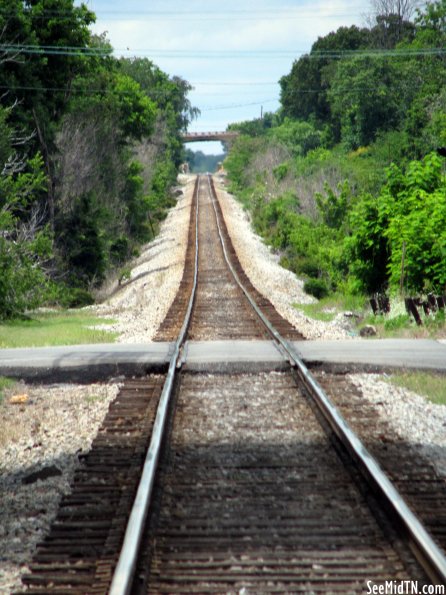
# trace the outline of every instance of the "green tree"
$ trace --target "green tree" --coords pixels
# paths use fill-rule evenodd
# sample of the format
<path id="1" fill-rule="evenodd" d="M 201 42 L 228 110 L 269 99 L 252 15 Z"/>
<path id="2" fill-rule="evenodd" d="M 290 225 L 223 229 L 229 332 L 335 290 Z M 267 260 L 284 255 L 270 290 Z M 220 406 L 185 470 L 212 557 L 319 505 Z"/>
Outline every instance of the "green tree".
<path id="1" fill-rule="evenodd" d="M 27 310 L 40 305 L 47 296 L 49 284 L 49 279 L 45 267 L 52 255 L 52 238 L 47 228 L 41 224 L 41 212 L 35 198 L 46 188 L 46 179 L 43 169 L 43 160 L 39 154 L 27 162 L 20 162 L 20 171 L 8 171 L 8 167 L 2 167 L 3 171 L 0 177 L 0 319 L 22 316 Z M 2 164 L 18 164 L 11 146 L 8 153 L 7 139 L 11 138 L 11 130 L 6 123 L 7 113 L 0 107 L 0 128 Z M 31 217 L 24 216 L 29 212 L 33 213 Z"/>
<path id="2" fill-rule="evenodd" d="M 404 251 L 404 283 L 409 290 L 419 292 L 427 288 L 442 292 L 446 286 L 446 180 L 442 170 L 442 159 L 433 153 L 428 155 L 421 161 L 414 161 L 409 164 L 405 172 L 395 166 L 389 170 L 388 181 L 381 195 L 382 210 L 386 211 L 389 221 L 388 227 L 385 232 L 390 251 L 389 270 L 389 282 L 394 287 L 398 287 L 401 279 L 403 255 Z"/>
<path id="3" fill-rule="evenodd" d="M 281 93 L 281 99 L 284 115 L 292 118 L 305 120 L 312 117 L 319 122 L 329 122 L 331 117 L 329 103 L 327 99 L 327 95 L 339 56 L 339 52 L 363 49 L 370 45 L 370 31 L 365 28 L 361 29 L 355 26 L 349 27 L 340 27 L 336 32 L 332 32 L 324 37 L 320 37 L 313 45 L 309 54 L 294 62 L 290 73 L 280 79 Z"/>
<path id="4" fill-rule="evenodd" d="M 272 128 L 269 134 L 273 138 L 281 142 L 290 150 L 293 155 L 304 155 L 321 145 L 321 134 L 311 123 L 286 118 L 279 126 Z"/>
<path id="5" fill-rule="evenodd" d="M 378 132 L 394 128 L 399 124 L 404 113 L 405 101 L 404 86 L 399 83 L 401 74 L 401 66 L 382 58 L 370 57 L 357 57 L 339 63 L 328 95 L 334 117 L 339 120 L 341 131 L 341 138 L 348 148 L 353 149 L 367 145 L 374 141 Z"/>
<path id="6" fill-rule="evenodd" d="M 383 187 L 379 196 L 375 198 L 369 195 L 362 196 L 353 209 L 350 215 L 351 236 L 346 239 L 345 246 L 349 257 L 351 274 L 360 281 L 362 289 L 368 292 L 381 290 L 388 285 L 396 291 L 403 282 L 408 291 L 419 292 L 429 290 L 443 291 L 446 285 L 446 183 L 441 160 L 435 153 L 430 153 L 421 161 L 411 161 L 405 170 L 393 164 L 387 171 L 387 182 Z"/>

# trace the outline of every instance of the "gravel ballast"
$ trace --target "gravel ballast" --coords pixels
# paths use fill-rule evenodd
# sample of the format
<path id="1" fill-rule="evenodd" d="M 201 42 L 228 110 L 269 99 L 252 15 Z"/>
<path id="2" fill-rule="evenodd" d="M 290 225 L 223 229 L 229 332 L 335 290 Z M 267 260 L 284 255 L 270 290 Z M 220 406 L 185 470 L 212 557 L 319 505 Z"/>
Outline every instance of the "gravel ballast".
<path id="1" fill-rule="evenodd" d="M 0 408 L 0 414 L 2 429 L 0 437 L 0 593 L 11 593 L 21 587 L 21 575 L 25 573 L 37 543 L 44 538 L 56 513 L 61 497 L 69 491 L 71 479 L 78 462 L 78 455 L 89 451 L 93 439 L 102 423 L 110 403 L 118 393 L 119 385 L 115 383 L 80 386 L 66 384 L 40 387 L 18 383 L 5 391 Z"/>
<path id="2" fill-rule="evenodd" d="M 402 387 L 392 385 L 387 376 L 378 374 L 352 374 L 347 377 L 356 385 L 365 399 L 375 406 L 379 416 L 391 426 L 393 434 L 392 439 L 397 438 L 414 446 L 418 452 L 432 462 L 439 476 L 446 477 L 446 406 L 432 403 L 428 401 L 423 397 Z"/>

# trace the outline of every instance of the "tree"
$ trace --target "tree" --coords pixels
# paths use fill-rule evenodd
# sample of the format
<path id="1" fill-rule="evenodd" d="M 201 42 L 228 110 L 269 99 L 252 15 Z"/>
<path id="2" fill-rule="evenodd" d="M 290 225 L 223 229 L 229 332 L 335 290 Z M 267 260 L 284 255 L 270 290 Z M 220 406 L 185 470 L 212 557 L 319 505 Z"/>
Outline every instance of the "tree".
<path id="1" fill-rule="evenodd" d="M 309 151 L 318 147 L 321 143 L 321 133 L 313 126 L 307 122 L 285 118 L 283 122 L 278 126 L 271 129 L 268 136 L 278 140 L 286 146 L 293 155 L 305 155 Z"/>
<path id="2" fill-rule="evenodd" d="M 412 91 L 405 86 L 405 77 L 401 75 L 401 66 L 384 58 L 368 57 L 357 57 L 339 63 L 328 95 L 333 115 L 340 121 L 342 140 L 349 149 L 355 149 L 361 146 L 366 146 L 375 140 L 378 131 L 388 130 L 398 125 L 404 113 L 404 106 L 405 94 Z"/>
<path id="3" fill-rule="evenodd" d="M 48 277 L 45 265 L 52 255 L 52 239 L 43 223 L 44 217 L 37 199 L 46 186 L 46 180 L 43 170 L 43 163 L 40 154 L 29 160 L 17 159 L 12 144 L 14 132 L 7 122 L 10 112 L 0 107 L 0 272 L 0 319 L 21 316 L 28 309 L 39 305 L 46 296 Z"/>
<path id="4" fill-rule="evenodd" d="M 313 44 L 310 54 L 305 56 L 294 62 L 290 73 L 280 79 L 281 93 L 281 99 L 284 115 L 293 118 L 305 120 L 312 117 L 319 122 L 329 122 L 331 117 L 330 107 L 327 97 L 327 92 L 330 87 L 339 57 L 329 55 L 341 51 L 349 51 L 366 48 L 370 42 L 370 33 L 368 29 L 352 26 L 350 27 L 340 27 L 336 32 L 332 32 L 325 37 L 321 37 Z"/>
<path id="5" fill-rule="evenodd" d="M 431 153 L 421 161 L 411 161 L 406 169 L 393 165 L 387 169 L 387 181 L 378 196 L 362 195 L 350 214 L 351 235 L 345 243 L 350 262 L 350 271 L 361 283 L 364 290 L 368 292 L 380 291 L 388 285 L 396 291 L 401 285 L 403 253 L 404 257 L 404 285 L 409 291 L 420 292 L 427 290 L 443 292 L 446 284 L 446 203 L 445 180 L 441 160 L 435 153 Z"/>
<path id="6" fill-rule="evenodd" d="M 418 10 L 415 21 L 417 28 L 417 35 L 415 41 L 416 46 L 433 47 L 439 48 L 444 47 L 446 40 L 446 0 L 440 0 L 432 2 L 427 2 L 424 11 Z"/>
<path id="7" fill-rule="evenodd" d="M 182 158 L 181 132 L 197 113 L 187 97 L 191 85 L 179 77 L 170 77 L 148 60 L 117 60 L 112 55 L 112 47 L 104 35 L 92 35 L 88 27 L 96 17 L 85 5 L 71 0 L 4 0 L 0 8 L 0 189 L 2 265 L 6 268 L 7 255 L 15 254 L 18 267 L 16 273 L 35 280 L 30 271 L 46 276 L 49 266 L 43 261 L 44 245 L 52 251 L 51 276 L 62 284 L 86 289 L 103 279 L 110 269 L 130 256 L 138 244 L 151 238 L 171 201 L 168 188 L 175 182 L 176 169 Z M 0 317 L 5 306 L 0 297 Z"/>
<path id="8" fill-rule="evenodd" d="M 374 47 L 378 49 L 394 49 L 400 42 L 414 39 L 416 29 L 415 25 L 409 21 L 403 20 L 396 14 L 391 14 L 387 15 L 376 15 L 376 23 L 371 30 L 371 38 Z"/>
<path id="9" fill-rule="evenodd" d="M 418 0 L 370 0 L 373 15 L 375 18 L 380 16 L 387 17 L 393 15 L 398 18 L 401 23 L 405 21 L 410 21 L 420 3 Z"/>

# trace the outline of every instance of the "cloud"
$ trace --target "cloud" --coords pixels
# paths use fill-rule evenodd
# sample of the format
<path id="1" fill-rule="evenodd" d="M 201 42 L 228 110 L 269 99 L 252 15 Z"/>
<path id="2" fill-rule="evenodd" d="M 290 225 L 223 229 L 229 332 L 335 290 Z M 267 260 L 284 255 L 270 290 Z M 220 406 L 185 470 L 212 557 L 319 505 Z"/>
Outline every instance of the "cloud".
<path id="1" fill-rule="evenodd" d="M 127 0 L 125 6 L 115 0 L 95 0 L 93 8 L 99 17 L 93 29 L 97 33 L 106 32 L 116 52 L 127 56 L 144 55 L 169 74 L 181 76 L 197 86 L 190 96 L 192 104 L 202 109 L 202 117 L 191 125 L 191 130 L 206 130 L 225 129 L 228 123 L 259 117 L 262 103 L 265 111 L 277 110 L 280 91 L 277 81 L 290 71 L 293 61 L 309 50 L 319 36 L 323 36 L 343 25 L 361 24 L 361 15 L 368 4 L 367 0 L 315 0 L 240 0 L 228 0 L 223 4 L 210 3 L 203 0 L 189 0 L 187 4 L 178 0 L 152 0 L 150 6 L 140 0 Z M 236 83 L 232 85 L 210 86 L 214 82 Z M 154 15 L 156 9 L 164 14 Z M 262 82 L 275 84 L 257 85 Z"/>

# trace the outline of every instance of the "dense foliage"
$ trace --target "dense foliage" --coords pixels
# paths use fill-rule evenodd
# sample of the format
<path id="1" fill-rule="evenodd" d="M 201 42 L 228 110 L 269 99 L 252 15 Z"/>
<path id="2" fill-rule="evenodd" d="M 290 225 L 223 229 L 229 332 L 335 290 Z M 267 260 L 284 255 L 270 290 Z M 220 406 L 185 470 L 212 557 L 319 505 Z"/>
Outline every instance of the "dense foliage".
<path id="1" fill-rule="evenodd" d="M 147 59 L 119 60 L 112 57 L 112 49 L 104 36 L 94 36 L 88 27 L 96 17 L 84 4 L 76 6 L 73 0 L 3 0 L 0 10 L 0 318 L 17 316 L 45 301 L 73 304 L 91 301 L 89 292 L 137 249 L 138 244 L 151 238 L 171 201 L 169 191 L 182 158 L 181 133 L 197 112 L 188 102 L 189 83 L 177 77 L 171 78 Z"/>
<path id="2" fill-rule="evenodd" d="M 368 294 L 384 290 L 410 292 L 434 291 L 446 292 L 446 199 L 445 160 L 435 150 L 446 145 L 446 55 L 446 0 L 438 0 L 416 12 L 413 22 L 398 13 L 378 14 L 371 28 L 343 27 L 316 41 L 309 54 L 294 62 L 290 73 L 281 78 L 281 110 L 262 119 L 233 125 L 241 134 L 225 162 L 233 189 L 250 211 L 256 228 L 281 255 L 283 264 L 306 278 L 307 291 L 319 297 L 333 291 Z"/>

